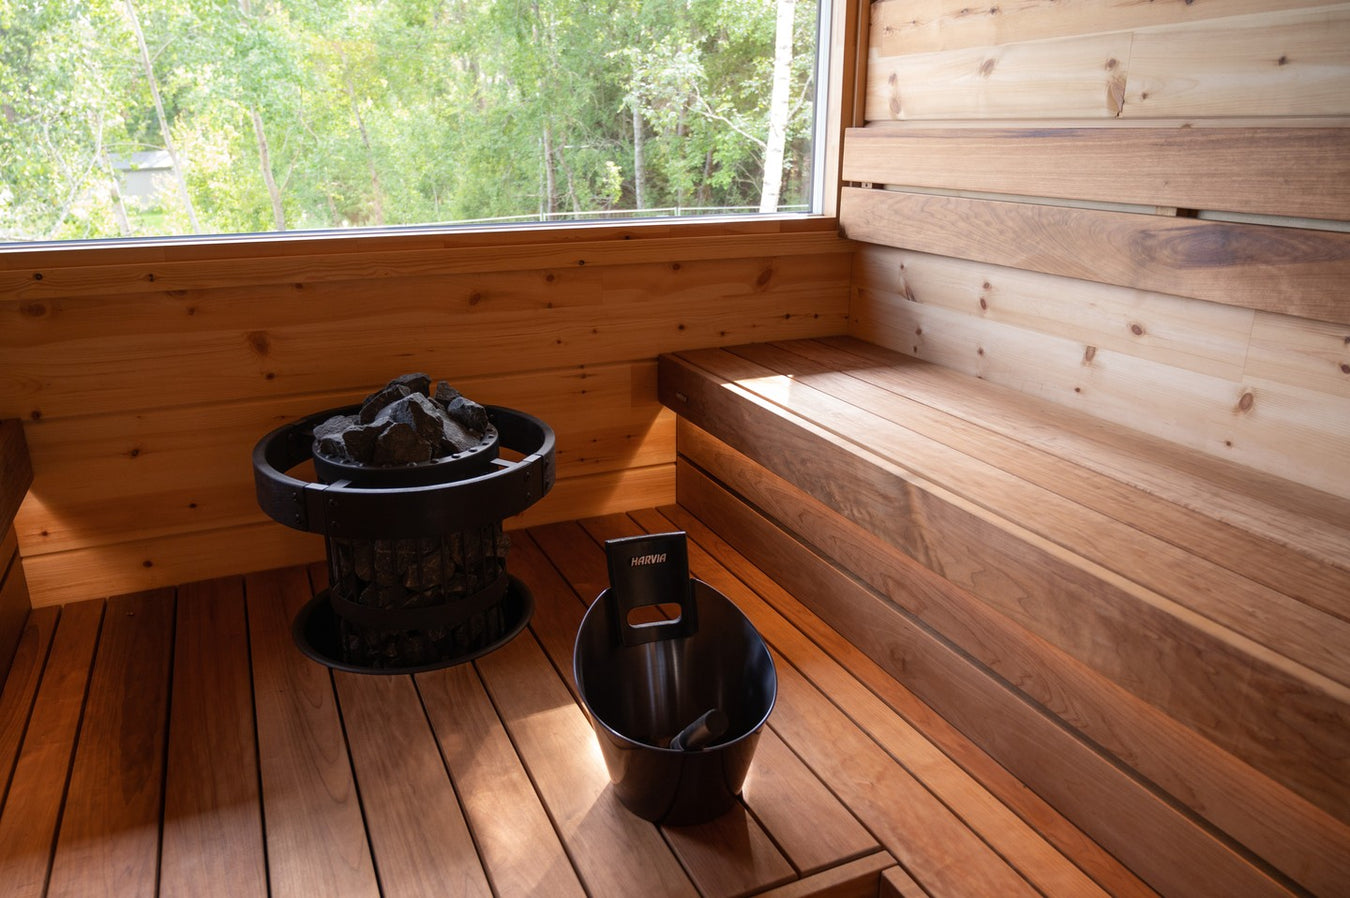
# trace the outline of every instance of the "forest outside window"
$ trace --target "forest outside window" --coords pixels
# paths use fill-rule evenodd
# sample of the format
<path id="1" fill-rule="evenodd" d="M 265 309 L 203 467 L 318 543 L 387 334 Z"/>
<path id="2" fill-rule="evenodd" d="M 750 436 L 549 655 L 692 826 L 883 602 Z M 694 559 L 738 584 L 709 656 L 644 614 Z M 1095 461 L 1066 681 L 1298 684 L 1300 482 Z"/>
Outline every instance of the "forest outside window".
<path id="1" fill-rule="evenodd" d="M 413 227 L 819 211 L 822 19 L 819 0 L 369 0 L 363 3 L 296 0 L 0 0 L 0 243 Z"/>

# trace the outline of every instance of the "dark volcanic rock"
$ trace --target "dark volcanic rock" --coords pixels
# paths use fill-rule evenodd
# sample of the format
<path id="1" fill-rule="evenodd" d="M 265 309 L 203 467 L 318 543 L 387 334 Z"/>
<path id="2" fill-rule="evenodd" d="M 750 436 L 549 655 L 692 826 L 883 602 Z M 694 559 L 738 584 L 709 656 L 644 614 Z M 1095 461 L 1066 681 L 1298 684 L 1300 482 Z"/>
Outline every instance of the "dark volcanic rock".
<path id="1" fill-rule="evenodd" d="M 432 381 L 426 374 L 402 375 L 368 397 L 356 415 L 333 417 L 314 428 L 314 450 L 327 458 L 346 463 L 385 466 L 416 464 L 462 452 L 477 445 L 490 425 L 485 407 L 465 398 L 445 381 L 437 383 L 434 399 L 428 396 Z"/>

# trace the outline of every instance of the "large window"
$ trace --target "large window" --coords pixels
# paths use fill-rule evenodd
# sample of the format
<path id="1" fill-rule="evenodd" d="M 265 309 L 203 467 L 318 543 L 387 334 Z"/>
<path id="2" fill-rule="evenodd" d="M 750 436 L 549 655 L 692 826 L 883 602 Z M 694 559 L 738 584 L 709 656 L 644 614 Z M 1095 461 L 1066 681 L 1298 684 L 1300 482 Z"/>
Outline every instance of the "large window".
<path id="1" fill-rule="evenodd" d="M 0 0 L 0 242 L 273 232 L 341 228 L 815 211 L 821 26 L 818 0 L 239 0 Z"/>

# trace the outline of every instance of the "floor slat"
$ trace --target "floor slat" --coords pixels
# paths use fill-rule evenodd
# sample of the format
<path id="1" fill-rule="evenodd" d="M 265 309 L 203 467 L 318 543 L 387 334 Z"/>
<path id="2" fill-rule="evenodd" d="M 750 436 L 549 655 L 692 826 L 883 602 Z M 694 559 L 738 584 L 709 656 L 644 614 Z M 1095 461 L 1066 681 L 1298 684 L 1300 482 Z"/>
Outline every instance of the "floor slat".
<path id="1" fill-rule="evenodd" d="M 0 878 L 12 898 L 41 898 L 45 892 L 68 779 L 105 603 L 91 600 L 63 608 L 16 767 L 0 823 Z"/>
<path id="2" fill-rule="evenodd" d="M 178 589 L 177 611 L 160 872 L 160 894 L 172 898 L 267 898 L 267 877 L 243 577 L 188 584 Z"/>
<path id="3" fill-rule="evenodd" d="M 304 569 L 286 569 L 246 577 L 260 764 L 272 898 L 308 898 L 317 894 L 337 898 L 380 895 L 345 741 L 328 670 L 298 653 L 290 637 L 290 621 L 311 593 Z"/>

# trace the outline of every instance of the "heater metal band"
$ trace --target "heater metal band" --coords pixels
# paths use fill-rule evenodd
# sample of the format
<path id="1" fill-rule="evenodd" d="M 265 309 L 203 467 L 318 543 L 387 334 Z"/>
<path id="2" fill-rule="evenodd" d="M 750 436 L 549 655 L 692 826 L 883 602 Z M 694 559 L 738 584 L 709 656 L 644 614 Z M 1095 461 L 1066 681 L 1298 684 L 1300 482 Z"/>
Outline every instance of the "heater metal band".
<path id="1" fill-rule="evenodd" d="M 258 504 L 270 518 L 295 529 L 338 537 L 365 539 L 392 539 L 440 536 L 501 521 L 530 507 L 552 488 L 556 472 L 554 456 L 555 437 L 551 428 L 536 417 L 505 407 L 485 406 L 504 448 L 525 456 L 517 461 L 495 460 L 496 470 L 474 477 L 426 486 L 361 488 L 342 482 L 327 484 L 301 480 L 284 473 L 312 456 L 313 428 L 341 409 L 322 412 L 275 429 L 257 444 L 252 455 Z"/>

